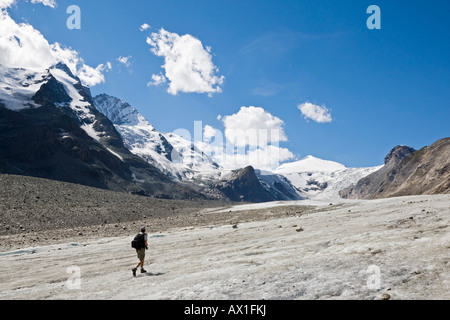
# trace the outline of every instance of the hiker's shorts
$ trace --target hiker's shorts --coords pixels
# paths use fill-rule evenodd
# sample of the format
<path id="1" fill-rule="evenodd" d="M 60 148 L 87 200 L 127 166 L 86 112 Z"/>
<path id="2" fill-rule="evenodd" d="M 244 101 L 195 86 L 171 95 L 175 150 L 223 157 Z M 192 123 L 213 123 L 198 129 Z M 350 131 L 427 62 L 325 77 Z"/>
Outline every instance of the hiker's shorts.
<path id="1" fill-rule="evenodd" d="M 136 250 L 138 259 L 141 261 L 143 261 L 145 258 L 145 253 L 146 249 L 144 248 Z"/>

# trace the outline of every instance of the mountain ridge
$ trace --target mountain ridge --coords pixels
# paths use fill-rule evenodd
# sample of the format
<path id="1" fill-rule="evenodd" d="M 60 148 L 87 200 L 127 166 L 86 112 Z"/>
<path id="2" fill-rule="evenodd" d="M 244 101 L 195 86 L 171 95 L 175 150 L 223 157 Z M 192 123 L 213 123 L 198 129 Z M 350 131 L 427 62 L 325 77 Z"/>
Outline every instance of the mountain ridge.
<path id="1" fill-rule="evenodd" d="M 360 181 L 369 176 L 387 177 L 398 190 L 397 194 L 401 195 L 408 191 L 402 190 L 400 176 L 418 183 L 420 175 L 411 176 L 412 166 L 403 163 L 414 155 L 412 162 L 426 161 L 419 166 L 426 177 L 430 168 L 435 170 L 428 192 L 447 192 L 447 164 L 442 156 L 429 156 L 426 148 L 418 151 L 405 146 L 397 146 L 387 155 L 383 166 L 363 168 L 349 168 L 337 162 L 320 159 L 310 155 L 300 160 L 283 164 L 269 172 L 248 167 L 230 171 L 221 167 L 195 144 L 173 133 L 161 133 L 132 106 L 123 100 L 106 94 L 92 96 L 89 88 L 82 85 L 80 79 L 73 75 L 65 64 L 59 64 L 44 70 L 0 67 L 0 148 L 4 151 L 0 156 L 0 172 L 33 176 L 82 184 L 95 187 L 166 198 L 227 199 L 237 201 L 264 201 L 314 199 L 332 199 L 339 196 L 352 197 Z M 443 168 L 435 168 L 433 161 L 441 163 Z M 349 191 L 351 185 L 357 186 Z M 442 152 L 447 155 L 446 149 Z"/>
<path id="2" fill-rule="evenodd" d="M 412 148 L 403 146 L 398 146 L 391 150 L 386 159 L 387 163 L 383 168 L 362 179 L 352 186 L 348 188 L 341 190 L 340 194 L 342 198 L 355 199 L 374 199 L 401 196 L 414 195 L 424 195 L 443 194 L 450 193 L 450 138 L 443 138 L 430 145 L 416 151 Z"/>

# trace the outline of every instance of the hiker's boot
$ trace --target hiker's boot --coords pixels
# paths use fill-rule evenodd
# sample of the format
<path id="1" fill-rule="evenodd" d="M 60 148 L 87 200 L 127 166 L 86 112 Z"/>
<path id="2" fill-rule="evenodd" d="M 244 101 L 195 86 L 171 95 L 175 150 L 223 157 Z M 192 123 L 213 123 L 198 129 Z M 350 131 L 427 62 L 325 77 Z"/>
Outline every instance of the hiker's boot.
<path id="1" fill-rule="evenodd" d="M 135 276 L 136 278 L 136 274 L 137 268 L 133 268 L 132 270 L 134 278 Z"/>
<path id="2" fill-rule="evenodd" d="M 141 271 L 141 273 L 147 273 L 147 271 L 146 270 L 142 268 Z"/>

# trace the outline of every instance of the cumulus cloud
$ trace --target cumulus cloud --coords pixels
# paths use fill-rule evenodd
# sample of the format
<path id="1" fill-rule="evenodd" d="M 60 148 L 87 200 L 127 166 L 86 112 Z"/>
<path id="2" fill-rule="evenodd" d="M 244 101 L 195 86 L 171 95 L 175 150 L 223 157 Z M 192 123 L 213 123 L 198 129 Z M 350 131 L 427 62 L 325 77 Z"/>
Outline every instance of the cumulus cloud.
<path id="1" fill-rule="evenodd" d="M 158 74 L 153 74 L 151 78 L 153 79 L 148 83 L 148 86 L 158 86 L 167 82 L 167 81 L 166 77 L 162 74 L 156 75 Z"/>
<path id="2" fill-rule="evenodd" d="M 140 31 L 144 31 L 149 29 L 150 27 L 150 25 L 146 23 L 145 23 L 141 25 L 140 30 Z"/>
<path id="3" fill-rule="evenodd" d="M 131 60 L 132 56 L 130 56 L 124 57 L 120 56 L 121 57 L 117 58 L 117 61 L 121 63 L 122 64 L 123 64 L 128 67 L 131 66 L 130 58 Z"/>
<path id="4" fill-rule="evenodd" d="M 205 125 L 203 133 L 203 140 L 206 142 L 211 142 L 213 139 L 214 137 L 215 141 L 220 141 L 221 145 L 223 142 L 222 133 L 217 129 L 209 125 Z"/>
<path id="5" fill-rule="evenodd" d="M 54 8 L 56 7 L 56 1 L 54 0 L 31 0 L 31 3 L 36 4 L 36 3 L 40 3 L 46 6 L 48 6 Z"/>
<path id="6" fill-rule="evenodd" d="M 280 147 L 279 143 L 283 141 L 288 141 L 283 128 L 284 122 L 280 119 L 270 114 L 262 108 L 252 107 L 242 107 L 238 112 L 232 115 L 226 116 L 220 118 L 224 124 L 225 134 L 212 126 L 206 125 L 203 130 L 203 141 L 198 144 L 198 148 L 211 157 L 220 165 L 226 169 L 235 169 L 244 167 L 250 165 L 258 169 L 267 170 L 271 170 L 277 167 L 280 163 L 294 158 L 294 154 L 286 148 Z"/>
<path id="7" fill-rule="evenodd" d="M 225 77 L 217 75 L 218 68 L 212 63 L 211 48 L 203 46 L 200 40 L 188 34 L 181 36 L 175 33 L 168 32 L 162 28 L 158 32 L 154 32 L 147 39 L 147 43 L 152 47 L 151 51 L 158 57 L 163 57 L 165 62 L 162 66 L 165 72 L 165 77 L 169 84 L 168 93 L 175 95 L 179 92 L 190 93 L 206 93 L 211 96 L 214 93 L 221 92 L 221 87 Z"/>
<path id="8" fill-rule="evenodd" d="M 58 43 L 50 44 L 41 33 L 28 23 L 16 23 L 9 15 L 6 9 L 16 1 L 4 0 L 0 0 L 0 31 L 0 64 L 8 67 L 23 68 L 35 68 L 44 69 L 61 62 L 66 64 L 70 69 L 74 75 L 78 76 L 84 85 L 93 86 L 105 81 L 103 73 L 108 69 L 108 65 L 101 64 L 94 68 L 86 64 L 77 51 Z"/>
<path id="9" fill-rule="evenodd" d="M 251 107 L 243 107 L 235 114 L 223 117 L 222 121 L 225 127 L 225 135 L 228 140 L 240 147 L 244 147 L 248 145 L 254 147 L 271 143 L 278 143 L 281 141 L 288 141 L 284 131 L 284 122 L 280 119 L 265 111 L 263 108 L 250 106 Z"/>
<path id="10" fill-rule="evenodd" d="M 325 106 L 320 106 L 312 104 L 312 103 L 307 102 L 298 106 L 298 108 L 302 113 L 305 119 L 310 119 L 316 122 L 321 123 L 328 123 L 332 122 L 332 120 L 331 111 Z"/>

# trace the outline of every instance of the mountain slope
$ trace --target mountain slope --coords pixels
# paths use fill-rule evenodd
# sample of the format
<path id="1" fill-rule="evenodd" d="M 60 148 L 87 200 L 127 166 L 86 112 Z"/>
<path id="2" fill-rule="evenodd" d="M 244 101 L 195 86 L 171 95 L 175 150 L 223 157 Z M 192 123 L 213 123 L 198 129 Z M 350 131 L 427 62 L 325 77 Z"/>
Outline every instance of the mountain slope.
<path id="1" fill-rule="evenodd" d="M 363 177 L 381 168 L 382 167 L 356 168 L 348 168 L 341 164 L 336 162 L 324 160 L 312 156 L 308 156 L 298 161 L 284 164 L 274 170 L 274 173 L 286 177 L 297 190 L 299 194 L 302 198 L 317 199 L 331 199 L 339 197 L 339 191 L 355 183 Z"/>
<path id="2" fill-rule="evenodd" d="M 94 108 L 90 90 L 82 85 L 79 79 L 72 74 L 67 66 L 60 64 L 45 70 L 27 70 L 0 66 L 0 150 L 0 172 L 32 176 L 82 184 L 95 187 L 162 197 L 200 197 L 198 193 L 175 184 L 160 171 L 126 149 L 119 134 L 109 119 Z"/>
<path id="3" fill-rule="evenodd" d="M 260 202 L 265 202 L 274 201 L 275 199 L 274 195 L 267 189 L 263 186 L 257 176 L 253 167 L 250 166 L 245 168 L 231 171 L 231 172 L 223 177 L 220 181 L 215 183 L 215 187 L 226 195 L 231 201 Z"/>
<path id="4" fill-rule="evenodd" d="M 380 170 L 362 179 L 352 186 L 346 189 L 341 191 L 340 195 L 344 198 L 361 199 L 373 199 L 400 196 L 411 195 L 441 194 L 450 193 L 450 138 L 446 138 L 437 141 L 429 147 L 425 147 L 417 151 L 411 148 L 403 146 L 398 146 L 393 149 L 386 158 L 386 165 Z"/>
<path id="5" fill-rule="evenodd" d="M 284 176 L 279 174 L 275 174 L 271 172 L 259 170 L 255 170 L 255 173 L 258 179 L 265 189 L 270 192 L 274 200 L 290 201 L 293 200 L 301 200 L 304 198 L 299 194 L 299 190 Z"/>
<path id="6" fill-rule="evenodd" d="M 172 179 L 180 181 L 213 180 L 219 178 L 221 174 L 219 167 L 211 158 L 194 147 L 193 143 L 173 133 L 163 134 L 157 131 L 136 109 L 126 102 L 115 97 L 105 94 L 101 94 L 94 97 L 94 103 L 96 108 L 106 115 L 113 123 L 115 127 L 122 137 L 126 146 L 133 154 L 137 155 L 159 169 Z"/>

